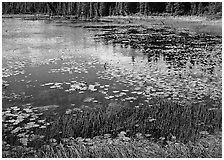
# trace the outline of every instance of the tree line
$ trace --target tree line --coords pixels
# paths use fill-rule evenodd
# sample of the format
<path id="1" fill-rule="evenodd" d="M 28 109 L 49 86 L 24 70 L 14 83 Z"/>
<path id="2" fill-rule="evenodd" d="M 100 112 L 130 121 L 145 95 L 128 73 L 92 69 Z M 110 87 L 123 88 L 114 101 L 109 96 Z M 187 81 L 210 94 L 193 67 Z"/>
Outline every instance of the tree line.
<path id="1" fill-rule="evenodd" d="M 78 17 L 93 18 L 104 16 L 114 16 L 121 15 L 123 16 L 136 14 L 145 15 L 158 15 L 162 14 L 177 15 L 217 15 L 215 14 L 221 15 L 222 9 L 222 2 L 2 2 L 2 14 L 39 14 L 62 15 L 73 15 Z"/>

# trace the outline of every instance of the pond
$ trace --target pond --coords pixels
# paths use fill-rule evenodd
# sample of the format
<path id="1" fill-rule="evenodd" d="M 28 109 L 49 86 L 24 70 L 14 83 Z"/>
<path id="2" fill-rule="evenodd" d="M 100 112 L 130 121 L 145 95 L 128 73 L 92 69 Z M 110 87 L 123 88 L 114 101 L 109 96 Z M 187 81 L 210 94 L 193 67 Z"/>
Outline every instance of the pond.
<path id="1" fill-rule="evenodd" d="M 202 60 L 208 60 L 212 59 L 215 64 L 212 73 L 208 73 L 207 70 L 203 70 L 202 63 L 190 63 L 189 57 L 186 57 L 184 66 L 176 66 L 173 62 L 177 62 L 176 54 L 171 59 L 163 54 L 156 54 L 152 56 L 147 55 L 140 49 L 118 45 L 106 44 L 96 39 L 94 35 L 102 33 L 102 30 L 92 30 L 80 27 L 72 27 L 72 25 L 58 23 L 46 21 L 29 21 L 17 19 L 5 19 L 3 23 L 2 34 L 2 53 L 3 93 L 3 109 L 14 106 L 20 107 L 28 104 L 37 107 L 45 107 L 51 105 L 60 106 L 58 110 L 64 111 L 70 108 L 79 107 L 82 105 L 103 104 L 107 104 L 113 101 L 125 101 L 134 106 L 148 105 L 151 99 L 158 97 L 165 99 L 183 102 L 204 103 L 211 103 L 211 108 L 220 106 L 221 100 L 221 65 L 220 61 L 221 53 L 221 47 L 219 46 L 209 53 L 212 56 L 208 58 L 206 49 L 195 47 L 195 53 L 203 53 Z M 165 53 L 178 53 L 175 49 L 171 48 Z M 162 43 L 160 38 L 157 43 Z M 174 40 L 171 44 L 175 44 Z M 198 41 L 195 43 L 203 43 Z"/>
<path id="2" fill-rule="evenodd" d="M 160 130 L 164 135 L 172 130 L 173 134 L 182 137 L 188 138 L 199 130 L 204 130 L 212 125 L 221 127 L 221 122 L 222 72 L 221 37 L 206 35 L 191 34 L 186 37 L 180 33 L 157 27 L 145 29 L 140 28 L 141 32 L 135 34 L 129 33 L 137 30 L 129 28 L 112 29 L 80 27 L 71 23 L 59 23 L 51 21 L 32 21 L 17 19 L 4 19 L 2 30 L 2 72 L 3 140 L 5 145 L 30 145 L 38 139 L 44 144 L 48 139 L 59 135 L 58 139 L 69 136 L 75 137 L 80 136 L 89 137 L 119 129 L 120 125 L 132 129 L 133 134 L 138 131 L 144 133 L 151 129 L 155 135 L 154 130 Z M 127 116 L 117 116 L 112 122 L 108 115 L 112 116 L 119 113 L 121 115 L 127 112 Z M 96 125 L 100 116 L 107 118 L 99 121 L 100 127 Z M 93 123 L 96 128 L 88 127 Z M 84 121 L 89 125 L 83 125 Z M 85 128 L 90 130 L 86 132 Z"/>

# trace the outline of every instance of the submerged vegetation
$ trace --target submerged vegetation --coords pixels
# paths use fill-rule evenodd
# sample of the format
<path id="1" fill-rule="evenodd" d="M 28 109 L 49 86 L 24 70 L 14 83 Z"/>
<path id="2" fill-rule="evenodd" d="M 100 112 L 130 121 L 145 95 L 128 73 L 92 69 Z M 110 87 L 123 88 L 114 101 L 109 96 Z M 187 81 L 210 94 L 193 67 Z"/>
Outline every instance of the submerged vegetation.
<path id="1" fill-rule="evenodd" d="M 73 20 L 103 17 L 100 23 L 85 23 L 81 25 L 76 21 L 61 23 L 55 23 L 59 26 L 35 30 L 34 23 L 26 23 L 30 29 L 27 34 L 16 34 L 22 28 L 13 29 L 4 28 L 4 24 L 9 22 L 3 22 L 3 72 L 2 97 L 3 101 L 2 120 L 2 157 L 17 158 L 113 158 L 222 158 L 222 38 L 219 34 L 211 34 L 194 29 L 170 26 L 165 20 L 140 16 L 145 15 L 205 15 L 220 19 L 221 9 L 221 2 L 158 2 L 135 2 L 47 2 L 27 2 L 22 3 L 3 2 L 3 14 L 49 14 L 55 16 L 67 16 Z M 76 28 L 80 32 L 94 34 L 91 38 L 93 43 L 89 43 L 85 33 L 82 41 L 76 33 L 72 31 Z M 64 24 L 70 32 L 64 35 L 64 30 L 60 30 Z M 69 34 L 75 34 L 75 41 L 67 39 Z M 48 37 L 44 44 L 38 34 Z M 16 43 L 17 48 L 11 49 L 11 42 Z M 140 17 L 139 21 L 130 16 L 134 14 Z M 103 45 L 106 49 L 97 49 L 97 45 Z M 49 18 L 48 25 L 56 25 Z M 39 75 L 47 78 L 42 80 Z M 59 34 L 55 35 L 54 28 Z M 51 50 L 52 45 L 56 50 Z M 123 49 L 126 53 L 120 53 Z M 95 51 L 91 45 L 96 47 Z M 120 15 L 124 17 L 115 17 Z"/>

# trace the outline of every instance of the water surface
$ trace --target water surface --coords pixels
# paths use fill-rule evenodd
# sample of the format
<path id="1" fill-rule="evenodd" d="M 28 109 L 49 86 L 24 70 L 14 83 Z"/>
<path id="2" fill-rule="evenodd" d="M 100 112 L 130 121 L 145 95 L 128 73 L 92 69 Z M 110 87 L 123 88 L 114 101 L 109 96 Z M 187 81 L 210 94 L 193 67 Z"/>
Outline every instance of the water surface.
<path id="1" fill-rule="evenodd" d="M 180 68 L 173 66 L 169 59 L 160 54 L 150 57 L 139 50 L 128 47 L 123 49 L 120 45 L 108 45 L 94 40 L 94 34 L 100 32 L 77 27 L 72 27 L 68 25 L 44 21 L 30 21 L 15 19 L 5 19 L 3 23 L 2 37 L 3 85 L 3 109 L 14 105 L 19 106 L 30 103 L 34 106 L 59 105 L 62 110 L 76 106 L 96 104 L 105 104 L 115 100 L 121 101 L 125 101 L 136 107 L 149 104 L 151 99 L 155 97 L 160 97 L 165 99 L 201 103 L 207 100 L 216 107 L 220 104 L 221 92 L 221 67 L 215 67 L 214 73 L 212 73 L 213 81 L 209 80 L 210 75 L 202 71 L 199 65 L 195 65 L 190 70 L 186 65 Z M 172 52 L 172 49 L 167 51 Z"/>
<path id="2" fill-rule="evenodd" d="M 23 104 L 30 103 L 34 106 L 43 106 L 53 104 L 68 107 L 82 104 L 84 99 L 87 97 L 94 97 L 97 101 L 94 103 L 106 103 L 105 95 L 107 97 L 112 96 L 113 92 L 119 93 L 117 90 L 129 90 L 125 84 L 117 82 L 117 79 L 110 76 L 106 73 L 110 65 L 109 63 L 111 60 L 123 63 L 128 63 L 132 61 L 132 57 L 127 53 L 131 50 L 123 49 L 119 47 L 106 46 L 100 43 L 96 43 L 93 38 L 94 32 L 80 27 L 75 28 L 64 25 L 60 25 L 56 23 L 47 23 L 44 21 L 30 21 L 11 19 L 6 19 L 3 23 L 3 82 L 7 85 L 7 88 L 3 89 L 3 108 L 15 105 L 19 106 Z M 89 90 L 89 85 L 95 85 L 96 91 Z M 82 83 L 86 88 L 80 90 L 78 87 Z M 141 54 L 132 52 L 132 56 L 141 56 Z M 118 99 L 119 96 L 107 99 Z M 56 82 L 58 86 L 54 87 Z M 126 91 L 122 94 L 126 95 Z M 75 90 L 68 90 L 72 88 Z M 45 86 L 44 84 L 50 84 Z M 73 86 L 78 85 L 75 87 L 70 87 Z"/>

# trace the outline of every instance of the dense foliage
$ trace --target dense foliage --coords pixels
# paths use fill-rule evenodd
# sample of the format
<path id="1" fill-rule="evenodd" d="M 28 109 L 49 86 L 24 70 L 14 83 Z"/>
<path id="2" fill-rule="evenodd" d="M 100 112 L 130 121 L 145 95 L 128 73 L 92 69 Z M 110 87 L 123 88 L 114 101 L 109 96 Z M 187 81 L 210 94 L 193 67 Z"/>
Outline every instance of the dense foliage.
<path id="1" fill-rule="evenodd" d="M 78 17 L 94 18 L 99 16 L 120 15 L 130 15 L 134 14 L 139 13 L 143 15 L 151 15 L 163 13 L 167 13 L 173 15 L 217 15 L 217 14 L 221 16 L 222 8 L 222 2 L 2 2 L 2 14 L 17 14 L 40 13 L 44 13 L 54 15 L 74 15 Z"/>

